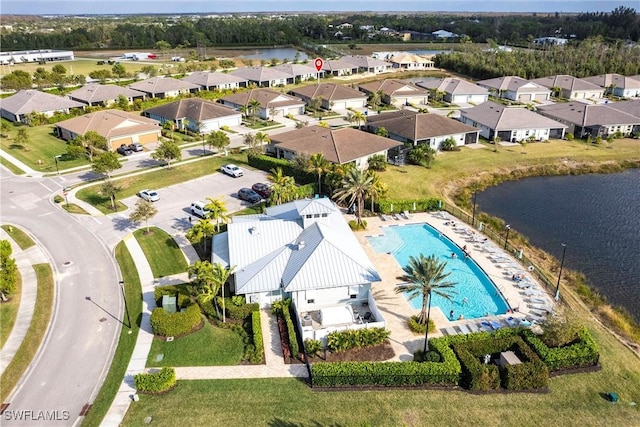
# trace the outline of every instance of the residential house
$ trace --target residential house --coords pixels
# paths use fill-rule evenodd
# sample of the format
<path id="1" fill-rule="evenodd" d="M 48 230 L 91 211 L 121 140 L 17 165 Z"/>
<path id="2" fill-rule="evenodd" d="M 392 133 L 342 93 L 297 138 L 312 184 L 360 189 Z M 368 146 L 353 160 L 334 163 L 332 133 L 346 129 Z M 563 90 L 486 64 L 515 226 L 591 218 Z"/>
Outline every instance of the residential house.
<path id="1" fill-rule="evenodd" d="M 553 95 L 555 91 L 559 91 L 559 96 L 563 98 L 572 99 L 584 99 L 588 100 L 601 99 L 604 95 L 604 89 L 601 87 L 588 81 L 568 75 L 555 75 L 531 80 L 532 82 L 545 87 L 551 90 Z"/>
<path id="2" fill-rule="evenodd" d="M 268 207 L 264 214 L 233 216 L 226 232 L 213 236 L 213 262 L 235 267 L 230 279 L 231 292 L 236 295 L 244 296 L 247 302 L 260 304 L 263 308 L 281 299 L 290 298 L 297 314 L 296 321 L 304 339 L 324 340 L 327 334 L 336 330 L 386 326 L 382 313 L 378 309 L 371 290 L 373 283 L 381 281 L 380 277 L 336 205 L 328 198 L 305 199 Z M 365 316 L 364 309 L 372 315 Z"/>
<path id="3" fill-rule="evenodd" d="M 347 76 L 359 73 L 358 72 L 358 65 L 351 62 L 343 58 L 335 60 L 327 60 L 323 62 L 322 70 L 325 74 L 329 74 L 335 76 Z"/>
<path id="4" fill-rule="evenodd" d="M 69 93 L 67 97 L 72 100 L 77 101 L 90 106 L 102 106 L 107 107 L 117 103 L 121 96 L 125 98 L 128 104 L 132 104 L 136 100 L 144 100 L 145 93 L 129 88 L 111 84 L 103 84 L 91 83 Z"/>
<path id="5" fill-rule="evenodd" d="M 113 151 L 123 144 L 129 145 L 133 143 L 147 144 L 159 142 L 161 134 L 161 128 L 157 121 L 132 113 L 114 109 L 94 112 L 56 123 L 54 127 L 54 133 L 60 138 L 69 141 L 92 130 L 105 138 Z"/>
<path id="6" fill-rule="evenodd" d="M 419 32 L 418 31 L 408 30 L 404 30 L 399 32 L 399 35 L 403 42 L 404 41 L 408 41 L 427 40 L 432 39 L 434 38 L 432 34 Z"/>
<path id="7" fill-rule="evenodd" d="M 291 77 L 288 73 L 268 67 L 258 66 L 256 67 L 241 67 L 234 70 L 229 74 L 248 80 L 247 81 L 259 87 L 265 87 L 284 86 Z"/>
<path id="8" fill-rule="evenodd" d="M 410 143 L 414 145 L 428 144 L 433 149 L 440 150 L 442 142 L 450 138 L 454 140 L 457 147 L 478 142 L 479 129 L 462 123 L 456 120 L 444 117 L 434 113 L 420 113 L 408 110 L 395 111 L 367 117 L 365 128 L 374 134 L 378 129 L 383 128 L 388 132 L 389 138 L 405 143 Z"/>
<path id="9" fill-rule="evenodd" d="M 245 92 L 235 94 L 231 94 L 221 98 L 219 101 L 223 104 L 238 110 L 249 107 L 252 100 L 258 101 L 259 105 L 259 110 L 255 114 L 264 119 L 272 119 L 278 115 L 285 116 L 289 114 L 296 115 L 304 114 L 305 108 L 305 103 L 299 98 L 268 89 L 252 89 Z"/>
<path id="10" fill-rule="evenodd" d="M 584 80 L 597 85 L 605 89 L 605 93 L 624 98 L 640 97 L 640 80 L 613 73 L 615 74 L 605 74 L 589 77 L 585 77 Z"/>
<path id="11" fill-rule="evenodd" d="M 47 117 L 51 117 L 56 113 L 68 113 L 75 108 L 84 109 L 85 104 L 63 97 L 58 96 L 35 90 L 21 90 L 15 94 L 3 99 L 0 103 L 0 116 L 12 122 L 17 122 L 28 123 L 30 114 L 42 114 Z"/>
<path id="12" fill-rule="evenodd" d="M 362 84 L 358 88 L 369 95 L 380 91 L 383 95 L 382 100 L 387 104 L 396 106 L 413 104 L 424 105 L 428 104 L 428 91 L 413 84 L 404 82 L 399 80 L 385 79 L 386 80 Z"/>
<path id="13" fill-rule="evenodd" d="M 414 54 L 400 54 L 402 55 L 393 56 L 390 60 L 393 69 L 399 69 L 408 71 L 421 70 L 426 70 L 433 69 L 435 63 L 431 60 L 422 56 Z"/>
<path id="14" fill-rule="evenodd" d="M 308 105 L 311 99 L 322 98 L 322 108 L 327 110 L 342 111 L 351 108 L 362 108 L 367 106 L 367 96 L 363 93 L 347 86 L 330 83 L 319 83 L 321 84 L 308 85 L 297 88 L 290 91 L 291 94 L 303 100 Z"/>
<path id="15" fill-rule="evenodd" d="M 545 101 L 550 99 L 551 91 L 545 87 L 517 76 L 505 76 L 502 77 L 479 81 L 476 84 L 489 90 L 496 97 L 523 103 L 528 103 L 536 101 Z"/>
<path id="16" fill-rule="evenodd" d="M 554 37 L 542 37 L 538 38 L 535 38 L 533 41 L 534 44 L 539 46 L 554 45 L 562 46 L 567 44 L 568 43 L 568 39 L 564 38 Z"/>
<path id="17" fill-rule="evenodd" d="M 182 94 L 195 93 L 200 90 L 200 86 L 189 82 L 169 77 L 155 77 L 130 84 L 128 87 L 145 93 L 149 98 L 171 98 L 176 97 Z"/>
<path id="18" fill-rule="evenodd" d="M 341 60 L 348 62 L 357 66 L 358 72 L 366 72 L 374 74 L 377 74 L 390 71 L 392 67 L 390 63 L 386 61 L 379 59 L 374 58 L 370 56 L 358 55 L 349 55 L 341 58 Z"/>
<path id="19" fill-rule="evenodd" d="M 633 115 L 634 104 L 629 104 L 625 107 L 631 112 L 624 112 L 625 106 L 614 107 L 617 103 L 595 105 L 578 102 L 569 102 L 543 106 L 538 108 L 539 113 L 568 126 L 568 132 L 573 133 L 576 138 L 583 138 L 589 136 L 595 137 L 600 136 L 605 138 L 610 135 L 620 132 L 623 135 L 627 136 L 640 128 L 640 117 Z M 635 109 L 637 114 L 638 107 L 635 103 Z"/>
<path id="20" fill-rule="evenodd" d="M 242 114 L 230 107 L 213 102 L 197 98 L 189 98 L 176 101 L 148 109 L 143 112 L 144 116 L 158 121 L 164 123 L 169 121 L 173 122 L 178 129 L 187 129 L 193 132 L 204 134 L 208 134 L 218 130 L 223 126 L 238 126 L 242 124 Z"/>
<path id="21" fill-rule="evenodd" d="M 321 70 L 319 73 L 315 67 L 303 64 L 281 64 L 276 66 L 270 67 L 270 69 L 282 72 L 288 75 L 287 80 L 287 84 L 292 84 L 312 80 L 316 80 L 323 77 L 325 73 Z"/>
<path id="22" fill-rule="evenodd" d="M 389 150 L 403 144 L 395 141 L 359 130 L 351 128 L 332 129 L 318 126 L 310 126 L 270 136 L 271 143 L 266 147 L 267 152 L 272 153 L 278 158 L 292 159 L 298 154 L 308 154 L 321 153 L 327 161 L 336 164 L 354 163 L 359 169 L 366 169 L 368 165 L 368 159 L 374 155 L 382 155 L 386 157 Z"/>
<path id="23" fill-rule="evenodd" d="M 241 77 L 226 73 L 219 72 L 198 71 L 182 78 L 181 80 L 200 86 L 201 90 L 215 91 L 230 90 L 247 87 L 248 81 Z"/>
<path id="24" fill-rule="evenodd" d="M 509 107 L 490 101 L 477 106 L 460 110 L 460 121 L 464 123 L 480 129 L 480 135 L 489 140 L 495 140 L 496 135 L 501 141 L 516 142 L 525 141 L 531 138 L 540 141 L 563 138 L 567 126 L 563 124 L 522 107 Z"/>
<path id="25" fill-rule="evenodd" d="M 457 34 L 449 31 L 443 30 L 438 30 L 431 33 L 431 35 L 437 39 L 451 39 L 458 38 L 461 36 Z"/>
<path id="26" fill-rule="evenodd" d="M 458 104 L 470 103 L 471 104 L 480 104 L 488 100 L 489 92 L 487 89 L 462 79 L 453 77 L 448 77 L 441 79 L 432 79 L 416 82 L 417 86 L 427 89 L 430 91 L 436 91 L 442 94 L 444 100 L 449 103 Z"/>

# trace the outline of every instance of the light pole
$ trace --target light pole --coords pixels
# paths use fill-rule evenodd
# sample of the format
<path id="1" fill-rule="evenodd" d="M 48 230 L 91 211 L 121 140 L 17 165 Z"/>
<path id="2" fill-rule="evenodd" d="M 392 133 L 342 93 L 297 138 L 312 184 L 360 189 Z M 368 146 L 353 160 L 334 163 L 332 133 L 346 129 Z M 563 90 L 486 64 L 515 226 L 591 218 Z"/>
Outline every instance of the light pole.
<path id="1" fill-rule="evenodd" d="M 126 297 L 124 289 L 124 280 L 120 280 L 119 282 L 124 302 L 126 315 L 127 317 L 127 325 L 129 329 L 129 333 L 131 333 L 131 324 Z"/>
<path id="2" fill-rule="evenodd" d="M 474 190 L 473 197 L 473 202 L 472 221 L 472 228 L 475 227 L 475 218 L 476 206 L 477 190 Z"/>
<path id="3" fill-rule="evenodd" d="M 563 266 L 565 258 L 566 250 L 566 244 L 562 243 L 561 245 L 563 246 L 563 250 L 560 268 L 555 292 L 555 300 L 558 301 L 559 299 L 559 289 Z"/>
<path id="4" fill-rule="evenodd" d="M 511 227 L 508 223 L 506 226 L 506 232 L 504 248 L 506 251 L 507 247 L 509 234 Z"/>
<path id="5" fill-rule="evenodd" d="M 58 159 L 63 155 L 56 155 L 54 157 L 53 155 L 55 162 L 56 170 L 58 177 L 60 174 L 58 164 Z"/>

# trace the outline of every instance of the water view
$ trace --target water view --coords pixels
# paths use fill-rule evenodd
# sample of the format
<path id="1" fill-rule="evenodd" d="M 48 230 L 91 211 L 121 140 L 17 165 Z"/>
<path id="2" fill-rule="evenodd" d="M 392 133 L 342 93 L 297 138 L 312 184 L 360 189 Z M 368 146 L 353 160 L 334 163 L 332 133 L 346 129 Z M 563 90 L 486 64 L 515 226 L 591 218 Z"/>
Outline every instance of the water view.
<path id="1" fill-rule="evenodd" d="M 246 54 L 239 56 L 239 58 L 262 60 L 270 60 L 274 58 L 280 61 L 286 59 L 290 61 L 293 61 L 296 55 L 299 54 L 299 60 L 302 61 L 309 58 L 304 52 L 291 48 L 260 48 L 248 50 Z"/>

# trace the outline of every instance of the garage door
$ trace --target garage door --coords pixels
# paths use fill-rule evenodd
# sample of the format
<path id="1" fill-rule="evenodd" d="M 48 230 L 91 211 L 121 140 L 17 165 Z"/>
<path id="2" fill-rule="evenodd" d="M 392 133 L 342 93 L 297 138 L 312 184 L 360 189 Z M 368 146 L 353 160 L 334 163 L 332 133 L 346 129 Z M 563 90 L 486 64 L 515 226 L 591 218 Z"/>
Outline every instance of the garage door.
<path id="1" fill-rule="evenodd" d="M 531 101 L 531 94 L 523 94 L 519 96 L 519 101 L 524 102 Z"/>
<path id="2" fill-rule="evenodd" d="M 131 137 L 126 137 L 128 138 L 114 139 L 111 141 L 112 149 L 114 149 L 114 150 L 121 146 L 123 144 L 128 145 L 132 143 L 133 142 Z"/>
<path id="3" fill-rule="evenodd" d="M 144 144 L 158 142 L 158 134 L 156 133 L 149 133 L 151 134 L 147 134 L 141 135 L 139 137 L 139 143 Z"/>

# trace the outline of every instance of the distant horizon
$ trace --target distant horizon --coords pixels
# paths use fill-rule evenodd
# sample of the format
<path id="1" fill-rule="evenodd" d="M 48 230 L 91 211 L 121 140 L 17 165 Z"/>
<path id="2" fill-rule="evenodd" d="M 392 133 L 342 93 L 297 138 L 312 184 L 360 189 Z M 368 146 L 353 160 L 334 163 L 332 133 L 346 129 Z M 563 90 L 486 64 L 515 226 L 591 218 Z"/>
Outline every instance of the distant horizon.
<path id="1" fill-rule="evenodd" d="M 635 8 L 639 5 L 638 1 L 578 0 L 546 0 L 540 1 L 518 0 L 491 0 L 487 1 L 451 0 L 446 3 L 442 2 L 422 0 L 400 0 L 392 2 L 385 0 L 309 0 L 302 2 L 286 0 L 240 1 L 221 0 L 214 2 L 207 0 L 168 1 L 164 0 L 101 1 L 83 0 L 36 0 L 27 2 L 23 0 L 3 0 L 0 6 L 0 14 L 7 15 L 137 15 L 174 14 L 178 15 L 195 14 L 264 13 L 307 13 L 311 12 L 332 13 L 452 13 L 561 13 L 610 12 L 619 6 Z"/>

